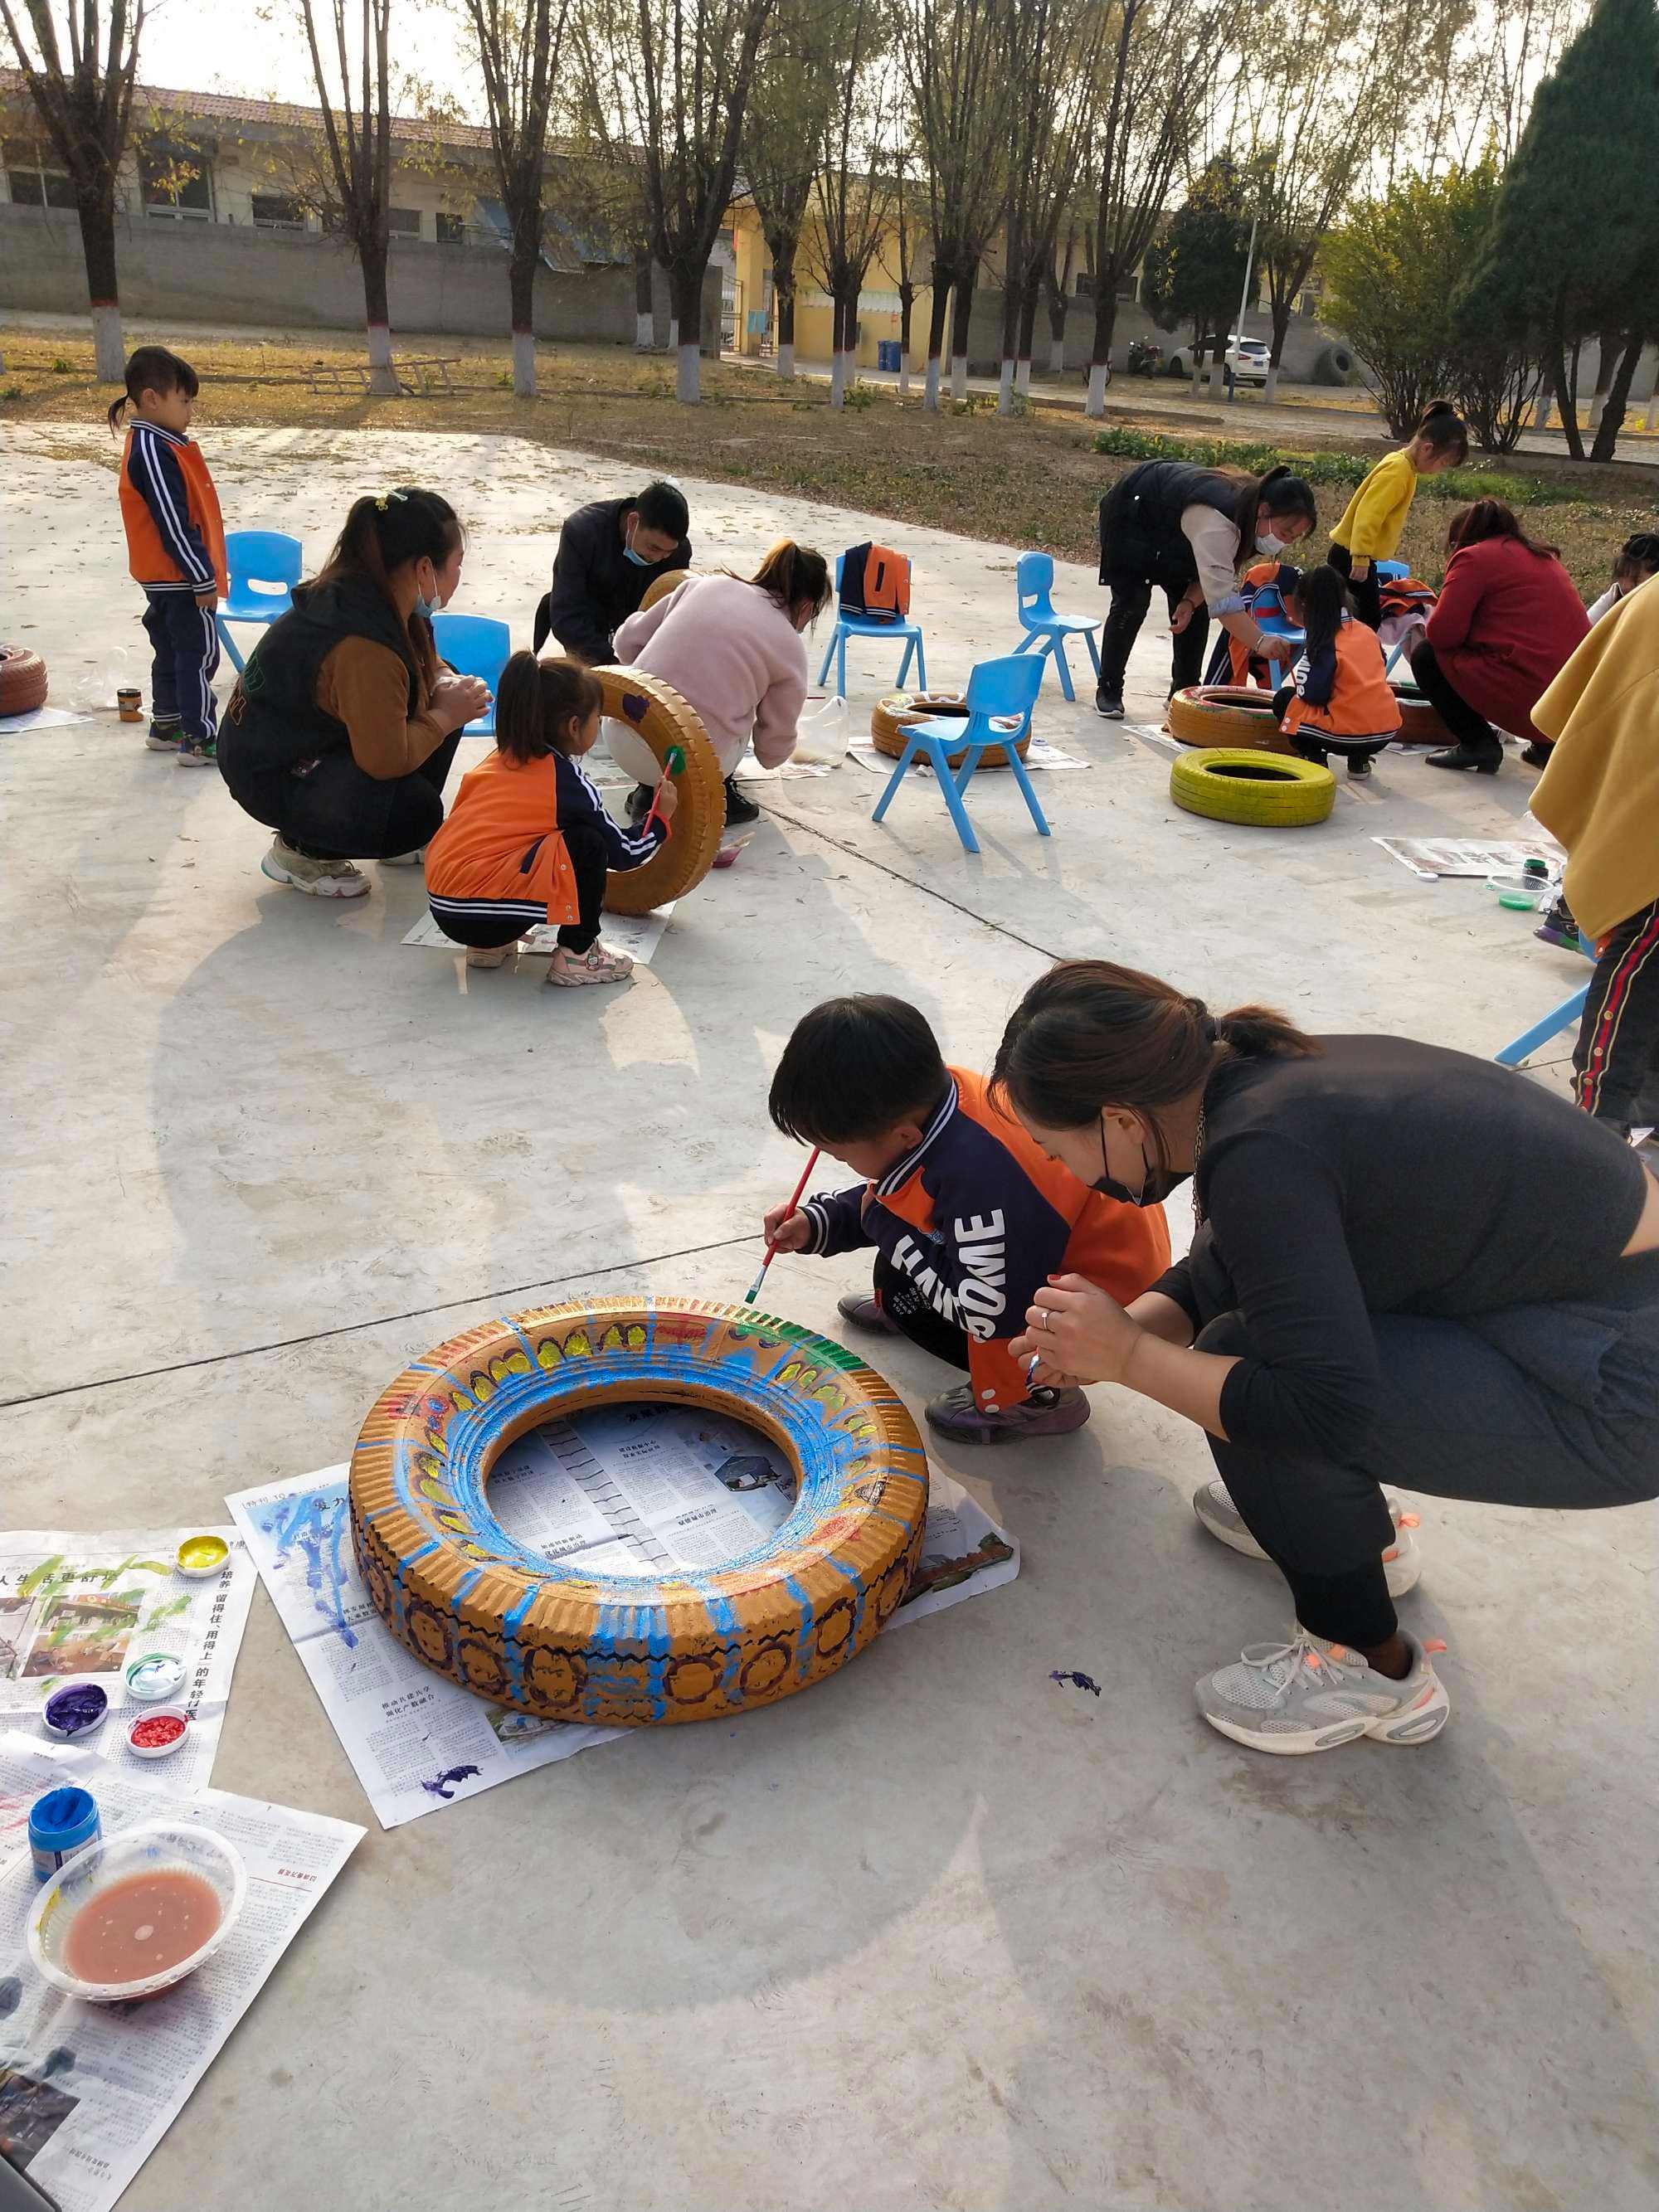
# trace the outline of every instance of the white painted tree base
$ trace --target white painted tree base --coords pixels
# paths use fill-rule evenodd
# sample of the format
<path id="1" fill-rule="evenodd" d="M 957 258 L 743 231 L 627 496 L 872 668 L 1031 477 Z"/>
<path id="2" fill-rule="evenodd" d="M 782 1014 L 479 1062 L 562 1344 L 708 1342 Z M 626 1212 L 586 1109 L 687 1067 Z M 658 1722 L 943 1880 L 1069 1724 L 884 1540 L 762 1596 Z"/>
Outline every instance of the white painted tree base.
<path id="1" fill-rule="evenodd" d="M 1018 362 L 1015 377 L 1015 391 L 1020 397 L 1029 397 L 1032 370 L 1032 364 L 1030 356 L 1024 356 Z"/>
<path id="2" fill-rule="evenodd" d="M 926 409 L 936 412 L 939 407 L 941 365 L 938 357 L 930 357 L 927 367 L 924 400 Z"/>
<path id="3" fill-rule="evenodd" d="M 514 395 L 520 397 L 534 396 L 537 390 L 537 372 L 534 336 L 532 332 L 514 331 L 512 335 L 512 358 Z"/>
<path id="4" fill-rule="evenodd" d="M 103 383 L 122 384 L 125 380 L 125 353 L 120 307 L 116 301 L 93 305 L 91 313 L 97 379 Z"/>
<path id="5" fill-rule="evenodd" d="M 678 346 L 677 350 L 676 398 L 680 404 L 698 404 L 700 400 L 700 353 L 697 346 L 694 343 Z"/>
<path id="6" fill-rule="evenodd" d="M 783 380 L 793 380 L 796 374 L 794 342 L 791 342 L 778 346 L 776 364 L 778 375 Z"/>
<path id="7" fill-rule="evenodd" d="M 392 365 L 391 335 L 386 325 L 367 325 L 367 345 L 370 368 L 369 390 L 374 396 L 397 397 L 398 392 L 398 380 Z"/>
<path id="8" fill-rule="evenodd" d="M 951 377 L 951 390 L 953 399 L 958 402 L 965 400 L 968 388 L 968 373 L 966 356 L 958 356 L 952 358 Z"/>
<path id="9" fill-rule="evenodd" d="M 1012 358 L 1005 356 L 1000 365 L 998 399 L 998 414 L 1005 416 L 1012 414 L 1015 380 L 1015 363 Z"/>
<path id="10" fill-rule="evenodd" d="M 1091 367 L 1088 389 L 1085 409 L 1085 416 L 1094 420 L 1103 416 L 1106 387 L 1106 363 L 1093 363 Z"/>
<path id="11" fill-rule="evenodd" d="M 843 407 L 847 380 L 847 369 L 848 356 L 842 351 L 837 350 L 832 356 L 830 402 L 832 408 L 838 409 Z"/>
<path id="12" fill-rule="evenodd" d="M 654 343 L 654 325 L 653 314 L 647 313 L 636 313 L 635 349 L 642 352 L 653 350 Z"/>
<path id="13" fill-rule="evenodd" d="M 1065 373 L 1065 341 L 1063 337 L 1057 339 L 1051 338 L 1049 349 L 1048 373 L 1052 378 L 1062 378 Z"/>

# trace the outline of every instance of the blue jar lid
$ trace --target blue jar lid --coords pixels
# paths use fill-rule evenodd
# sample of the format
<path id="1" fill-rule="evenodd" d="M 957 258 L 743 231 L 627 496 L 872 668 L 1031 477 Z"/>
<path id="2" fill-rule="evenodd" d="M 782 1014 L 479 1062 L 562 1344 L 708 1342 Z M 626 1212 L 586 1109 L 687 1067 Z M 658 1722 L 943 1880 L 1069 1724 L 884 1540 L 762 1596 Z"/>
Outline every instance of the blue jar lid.
<path id="1" fill-rule="evenodd" d="M 98 1833 L 100 1823 L 97 1807 L 92 1795 L 82 1786 L 66 1785 L 56 1788 L 35 1801 L 29 1811 L 28 1829 L 31 1845 L 64 1855 L 91 1840 Z"/>

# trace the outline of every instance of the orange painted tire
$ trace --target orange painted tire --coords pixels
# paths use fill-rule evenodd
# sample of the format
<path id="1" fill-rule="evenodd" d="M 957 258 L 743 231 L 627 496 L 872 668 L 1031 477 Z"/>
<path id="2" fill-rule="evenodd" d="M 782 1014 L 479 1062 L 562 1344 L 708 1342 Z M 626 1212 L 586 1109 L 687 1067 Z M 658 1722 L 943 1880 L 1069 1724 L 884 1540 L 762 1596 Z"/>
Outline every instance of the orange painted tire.
<path id="1" fill-rule="evenodd" d="M 960 692 L 927 691 L 889 695 L 878 702 L 872 713 L 871 727 L 873 746 L 888 757 L 898 758 L 903 751 L 907 726 L 931 718 L 967 718 L 965 696 Z M 981 769 L 1007 767 L 1006 747 L 986 751 L 981 763 Z M 950 767 L 959 767 L 963 757 L 963 749 L 946 756 Z M 1015 748 L 1022 761 L 1029 752 L 1030 733 Z"/>
<path id="2" fill-rule="evenodd" d="M 482 1322 L 414 1361 L 383 1390 L 365 1423 L 349 1464 L 349 1512 L 356 1556 L 369 1601 L 393 1637 L 427 1666 L 477 1695 L 545 1719 L 634 1727 L 719 1717 L 777 1701 L 834 1672 L 868 1644 L 904 1601 L 919 1560 L 927 1517 L 927 1466 L 918 1431 L 890 1385 L 844 1346 L 757 1311 L 696 1301 L 612 1297 L 541 1308 Z M 720 1566 L 635 1577 L 583 1572 L 580 1553 L 558 1563 L 519 1542 L 490 1514 L 486 1486 L 498 1455 L 525 1431 L 592 1404 L 646 1399 L 705 1407 L 754 1425 L 781 1447 L 797 1474 L 796 1506 L 781 1528 Z"/>
<path id="3" fill-rule="evenodd" d="M 647 587 L 640 604 L 640 612 L 648 610 L 675 589 L 689 576 L 697 573 L 689 568 L 667 572 L 653 580 Z"/>
<path id="4" fill-rule="evenodd" d="M 1167 717 L 1170 733 L 1186 744 L 1203 749 L 1230 747 L 1293 753 L 1293 750 L 1280 732 L 1272 709 L 1273 693 L 1252 687 L 1200 684 L 1177 690 L 1170 701 Z"/>
<path id="5" fill-rule="evenodd" d="M 46 703 L 47 694 L 47 670 L 42 657 L 29 649 L 13 646 L 0 646 L 0 716 L 9 717 L 33 711 Z"/>
<path id="6" fill-rule="evenodd" d="M 602 690 L 602 713 L 623 723 L 648 746 L 660 767 L 671 745 L 680 747 L 685 763 L 674 778 L 680 804 L 668 840 L 652 859 L 635 870 L 609 873 L 604 907 L 612 914 L 641 915 L 687 893 L 706 877 L 718 852 L 726 819 L 726 795 L 719 761 L 698 714 L 678 692 L 657 678 L 635 669 L 604 665 L 592 670 Z"/>

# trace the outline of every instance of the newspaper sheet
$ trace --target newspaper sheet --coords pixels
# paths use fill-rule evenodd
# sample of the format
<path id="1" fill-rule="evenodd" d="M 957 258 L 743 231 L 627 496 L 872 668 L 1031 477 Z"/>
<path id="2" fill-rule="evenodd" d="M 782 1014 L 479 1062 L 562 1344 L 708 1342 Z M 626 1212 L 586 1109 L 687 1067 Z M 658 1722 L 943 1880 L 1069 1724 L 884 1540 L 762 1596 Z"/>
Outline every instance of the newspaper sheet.
<path id="1" fill-rule="evenodd" d="M 672 900 L 660 908 L 637 917 L 605 914 L 603 924 L 604 940 L 611 949 L 627 954 L 637 965 L 648 966 L 674 914 L 677 902 Z M 405 945 L 442 951 L 459 958 L 465 949 L 446 936 L 428 910 L 399 941 Z M 557 927 L 543 923 L 530 927 L 520 943 L 526 956 L 550 956 L 557 945 Z"/>
<path id="2" fill-rule="evenodd" d="M 1069 755 L 1043 738 L 1033 737 L 1023 763 L 1028 771 L 1044 770 L 1085 769 L 1094 764 L 1087 758 Z M 883 754 L 871 743 L 861 740 L 848 746 L 848 757 L 869 769 L 890 777 L 896 758 Z M 927 757 L 919 756 L 911 762 L 912 769 L 932 773 Z"/>
<path id="3" fill-rule="evenodd" d="M 42 1530 L 0 1533 L 0 1725 L 36 1733 L 47 1697 L 68 1677 L 95 1679 L 109 1692 L 109 1716 L 89 1736 L 90 1746 L 124 1771 L 170 1794 L 190 1795 L 209 1782 L 256 1577 L 253 1565 L 233 1525 L 206 1531 L 195 1528 L 84 1534 Z M 138 1759 L 121 1738 L 121 1717 L 127 1705 L 122 1670 L 131 1660 L 155 1651 L 177 1656 L 185 1667 L 183 1703 L 193 1723 L 185 1745 L 162 1763 Z M 184 1538 L 205 1532 L 222 1535 L 231 1549 L 225 1572 L 212 1581 L 189 1580 L 175 1571 L 176 1550 Z"/>
<path id="4" fill-rule="evenodd" d="M 1483 878 L 1499 869 L 1519 868 L 1527 859 L 1542 860 L 1556 875 L 1565 857 L 1561 848 L 1541 832 L 1536 840 L 1505 841 L 1376 837 L 1372 841 L 1419 878 L 1429 881 L 1445 877 Z M 1540 881 L 1540 894 L 1549 886 Z"/>
<path id="5" fill-rule="evenodd" d="M 369 1607 L 353 1560 L 344 1467 L 232 1496 L 227 1502 L 381 1826 L 392 1828 L 447 1803 L 630 1731 L 547 1721 L 477 1698 L 424 1668 L 387 1633 Z M 739 1423 L 691 1408 L 643 1404 L 599 1407 L 526 1433 L 501 1454 L 489 1479 L 491 1507 L 508 1533 L 556 1561 L 577 1558 L 599 1572 L 651 1575 L 679 1566 L 711 1565 L 748 1548 L 780 1527 L 793 1506 L 793 1478 L 778 1446 Z M 934 1474 L 919 1574 L 889 1629 L 1012 1580 L 1018 1573 L 1018 1547 L 951 1478 Z"/>
<path id="6" fill-rule="evenodd" d="M 182 1800 L 154 1786 L 158 1768 L 141 1769 L 142 1783 L 97 1753 L 0 1729 L 0 2146 L 68 2212 L 108 2212 L 156 2145 L 365 1832 L 361 1826 L 211 1790 Z M 233 1844 L 245 1861 L 250 1880 L 244 1912 L 220 1954 L 176 1988 L 139 2005 L 94 2006 L 58 1993 L 40 1979 L 27 1956 L 24 1928 L 38 1891 L 27 1842 L 27 1806 L 44 1791 L 72 1780 L 93 1792 L 106 1836 L 137 1821 L 161 1818 L 202 1822 Z"/>

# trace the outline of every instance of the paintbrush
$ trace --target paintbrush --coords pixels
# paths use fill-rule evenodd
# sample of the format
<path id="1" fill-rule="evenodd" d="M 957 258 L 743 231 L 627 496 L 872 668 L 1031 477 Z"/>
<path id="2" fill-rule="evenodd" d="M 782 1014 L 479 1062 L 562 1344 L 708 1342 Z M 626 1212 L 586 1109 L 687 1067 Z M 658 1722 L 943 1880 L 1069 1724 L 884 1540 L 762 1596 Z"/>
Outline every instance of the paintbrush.
<path id="1" fill-rule="evenodd" d="M 658 811 L 660 799 L 671 777 L 679 773 L 686 763 L 683 750 L 677 744 L 667 747 L 664 758 L 661 773 L 654 791 L 651 806 L 641 826 L 641 834 L 646 833 L 659 817 Z"/>
<path id="2" fill-rule="evenodd" d="M 820 1156 L 820 1148 L 815 1146 L 811 1152 L 784 1213 L 783 1221 L 787 1221 L 798 1207 L 807 1182 Z M 777 1249 L 775 1243 L 768 1238 L 759 1271 L 746 1294 L 744 1303 L 751 1305 L 760 1293 L 766 1273 Z"/>

